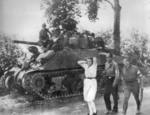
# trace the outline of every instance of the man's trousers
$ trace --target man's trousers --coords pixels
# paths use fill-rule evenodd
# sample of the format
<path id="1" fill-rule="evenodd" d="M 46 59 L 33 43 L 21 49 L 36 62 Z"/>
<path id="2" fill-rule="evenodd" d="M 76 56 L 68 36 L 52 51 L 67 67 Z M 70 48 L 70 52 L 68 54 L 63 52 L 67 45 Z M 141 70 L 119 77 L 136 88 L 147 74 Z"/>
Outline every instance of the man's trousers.
<path id="1" fill-rule="evenodd" d="M 112 110 L 111 106 L 111 102 L 110 97 L 112 93 L 114 103 L 113 110 L 114 111 L 118 111 L 118 85 L 114 87 L 113 86 L 113 82 L 115 78 L 116 77 L 111 77 L 113 78 L 108 78 L 106 81 L 105 85 L 104 89 L 105 87 L 104 92 L 104 99 L 106 106 L 106 107 L 108 111 Z"/>
<path id="2" fill-rule="evenodd" d="M 124 94 L 123 110 L 125 113 L 127 111 L 128 105 L 128 101 L 130 97 L 130 96 L 132 92 L 135 99 L 137 106 L 137 110 L 140 110 L 140 106 L 139 93 L 139 85 L 137 81 L 133 81 L 135 82 L 125 83 Z"/>

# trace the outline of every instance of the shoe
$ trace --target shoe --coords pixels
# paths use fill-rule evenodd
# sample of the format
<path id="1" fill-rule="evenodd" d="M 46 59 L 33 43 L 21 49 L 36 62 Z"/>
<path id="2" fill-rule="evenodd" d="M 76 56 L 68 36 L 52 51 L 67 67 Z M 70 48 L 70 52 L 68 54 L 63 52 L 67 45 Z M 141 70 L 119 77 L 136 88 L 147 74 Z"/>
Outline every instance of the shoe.
<path id="1" fill-rule="evenodd" d="M 142 111 L 138 110 L 137 109 L 136 114 L 140 114 L 141 112 Z"/>
<path id="2" fill-rule="evenodd" d="M 117 113 L 118 113 L 118 110 L 112 110 L 111 114 L 112 112 L 112 114 Z"/>
<path id="3" fill-rule="evenodd" d="M 141 103 L 138 108 L 137 106 L 137 109 L 136 114 L 140 114 L 141 113 L 140 109 L 141 111 Z"/>
<path id="4" fill-rule="evenodd" d="M 97 115 L 97 111 L 96 113 L 93 113 L 93 115 Z M 89 113 L 86 115 L 91 115 Z"/>
<path id="5" fill-rule="evenodd" d="M 107 115 L 111 113 L 111 110 L 109 110 L 104 113 Z"/>
<path id="6" fill-rule="evenodd" d="M 126 115 L 126 111 L 125 113 L 123 110 L 122 115 Z"/>
<path id="7" fill-rule="evenodd" d="M 97 111 L 96 113 L 93 113 L 93 115 L 97 115 Z"/>

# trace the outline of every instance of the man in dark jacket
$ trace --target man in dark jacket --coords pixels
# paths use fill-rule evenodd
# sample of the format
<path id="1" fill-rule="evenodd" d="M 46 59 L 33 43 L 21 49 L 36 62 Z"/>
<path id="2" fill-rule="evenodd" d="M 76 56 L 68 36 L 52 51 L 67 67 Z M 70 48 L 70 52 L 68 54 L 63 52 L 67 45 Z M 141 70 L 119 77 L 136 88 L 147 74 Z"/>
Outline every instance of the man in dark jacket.
<path id="1" fill-rule="evenodd" d="M 105 64 L 105 71 L 106 77 L 105 75 L 106 79 L 105 77 L 106 81 L 104 91 L 104 99 L 106 106 L 106 110 L 107 108 L 106 114 L 112 113 L 110 112 L 117 113 L 118 111 L 118 86 L 117 81 L 116 83 L 118 76 L 119 78 L 119 73 L 118 64 L 113 60 L 113 56 L 114 55 L 110 54 L 107 56 L 107 60 Z M 112 110 L 111 105 L 110 95 L 112 94 L 114 102 L 114 105 Z"/>

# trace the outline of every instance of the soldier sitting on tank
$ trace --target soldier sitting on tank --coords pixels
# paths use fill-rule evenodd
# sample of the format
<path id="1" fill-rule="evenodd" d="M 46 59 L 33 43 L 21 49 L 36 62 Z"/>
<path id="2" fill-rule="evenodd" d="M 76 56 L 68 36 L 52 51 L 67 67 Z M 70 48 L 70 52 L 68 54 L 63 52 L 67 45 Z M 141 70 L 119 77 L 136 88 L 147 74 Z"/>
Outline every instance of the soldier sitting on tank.
<path id="1" fill-rule="evenodd" d="M 56 35 L 52 38 L 56 41 L 55 42 L 52 48 L 52 49 L 57 52 L 58 51 L 63 50 L 64 46 L 64 38 L 63 34 L 58 34 L 60 35 Z"/>
<path id="2" fill-rule="evenodd" d="M 44 24 L 46 23 L 42 24 L 42 28 L 39 34 L 39 44 L 43 49 L 47 48 L 45 49 L 51 49 L 51 48 L 53 44 L 53 40 L 49 38 L 52 36 L 52 35 L 50 31 L 46 28 L 46 24 Z"/>
<path id="3" fill-rule="evenodd" d="M 32 52 L 32 55 L 30 59 L 30 63 L 34 62 L 33 63 L 35 62 L 37 58 L 40 54 L 39 50 L 36 48 L 38 47 L 32 46 L 31 45 L 28 49 L 31 54 Z"/>
<path id="4" fill-rule="evenodd" d="M 37 64 L 39 64 L 36 60 L 37 58 L 40 54 L 40 53 L 37 47 L 33 46 L 30 46 L 28 49 L 31 54 L 32 54 L 29 60 L 24 61 L 23 65 L 22 63 L 21 66 L 21 70 L 19 71 L 26 70 L 27 70 L 31 68 L 34 68 L 35 65 L 37 68 Z M 19 63 L 18 65 L 20 66 Z M 39 66 L 40 65 L 38 65 L 38 66 Z"/>
<path id="5" fill-rule="evenodd" d="M 59 51 L 63 49 L 63 33 L 60 32 L 62 31 L 58 28 L 54 30 L 53 33 L 52 39 L 54 42 L 53 47 L 52 45 L 52 50 L 56 51 L 55 52 Z"/>
<path id="6" fill-rule="evenodd" d="M 41 63 L 43 65 L 44 64 L 49 60 L 55 55 L 55 51 L 54 50 L 50 50 L 46 49 L 48 50 L 44 50 L 44 52 L 43 52 L 37 57 L 36 61 Z"/>
<path id="7" fill-rule="evenodd" d="M 50 41 L 48 34 L 49 33 L 50 33 L 46 27 L 46 24 L 44 24 L 42 25 L 43 29 L 40 31 L 40 43 L 42 47 L 41 47 L 43 51 L 37 58 L 36 61 L 41 63 L 42 65 L 46 63 L 53 55 L 54 57 L 55 52 L 59 49 L 55 46 L 57 46 L 57 42 L 56 42 L 58 39 L 60 34 L 60 30 L 59 29 L 55 29 L 54 34 L 53 32 L 53 37 L 51 36 L 52 37 Z"/>

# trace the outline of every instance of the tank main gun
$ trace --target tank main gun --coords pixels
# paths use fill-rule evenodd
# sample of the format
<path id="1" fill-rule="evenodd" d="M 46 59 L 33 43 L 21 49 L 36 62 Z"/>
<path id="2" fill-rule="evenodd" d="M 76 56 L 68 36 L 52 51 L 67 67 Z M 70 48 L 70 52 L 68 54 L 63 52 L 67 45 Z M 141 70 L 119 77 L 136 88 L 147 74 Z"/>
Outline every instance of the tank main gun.
<path id="1" fill-rule="evenodd" d="M 14 40 L 13 39 L 13 43 L 19 44 L 23 44 L 32 45 L 40 46 L 39 43 L 40 42 L 34 42 L 26 41 Z"/>

